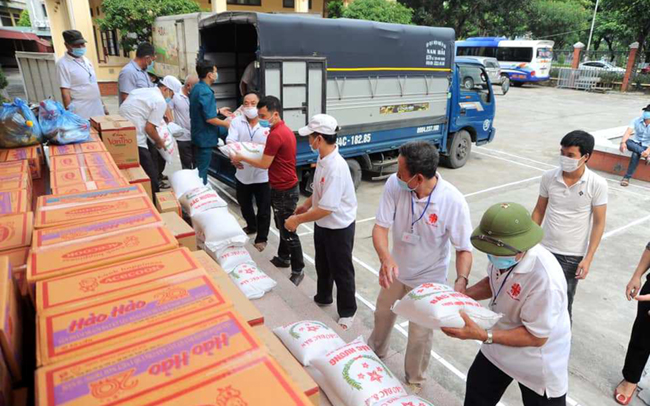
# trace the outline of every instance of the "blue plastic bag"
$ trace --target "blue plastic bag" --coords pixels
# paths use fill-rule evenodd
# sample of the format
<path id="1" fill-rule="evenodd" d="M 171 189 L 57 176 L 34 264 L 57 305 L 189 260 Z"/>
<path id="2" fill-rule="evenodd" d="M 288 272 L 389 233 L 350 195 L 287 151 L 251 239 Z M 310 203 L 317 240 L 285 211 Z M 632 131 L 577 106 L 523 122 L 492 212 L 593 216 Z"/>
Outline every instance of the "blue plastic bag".
<path id="1" fill-rule="evenodd" d="M 39 121 L 43 135 L 47 139 L 52 143 L 60 145 L 87 141 L 90 137 L 90 122 L 71 112 L 66 110 L 60 103 L 54 100 L 47 99 L 40 103 L 39 112 Z"/>
<path id="2" fill-rule="evenodd" d="M 13 103 L 3 103 L 0 107 L 0 148 L 11 148 L 27 146 L 42 143 L 42 135 L 40 127 L 35 115 L 24 101 L 19 98 L 15 98 Z"/>

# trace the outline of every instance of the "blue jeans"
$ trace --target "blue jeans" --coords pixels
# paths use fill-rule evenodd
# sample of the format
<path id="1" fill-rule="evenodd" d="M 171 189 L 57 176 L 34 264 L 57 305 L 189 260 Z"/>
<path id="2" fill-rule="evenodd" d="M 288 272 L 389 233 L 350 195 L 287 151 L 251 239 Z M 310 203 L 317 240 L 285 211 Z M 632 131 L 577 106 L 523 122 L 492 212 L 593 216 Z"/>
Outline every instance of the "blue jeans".
<path id="1" fill-rule="evenodd" d="M 626 147 L 632 154 L 626 175 L 623 177 L 626 179 L 630 179 L 635 172 L 639 163 L 641 157 L 641 153 L 642 153 L 647 149 L 639 143 L 629 138 L 626 143 Z"/>

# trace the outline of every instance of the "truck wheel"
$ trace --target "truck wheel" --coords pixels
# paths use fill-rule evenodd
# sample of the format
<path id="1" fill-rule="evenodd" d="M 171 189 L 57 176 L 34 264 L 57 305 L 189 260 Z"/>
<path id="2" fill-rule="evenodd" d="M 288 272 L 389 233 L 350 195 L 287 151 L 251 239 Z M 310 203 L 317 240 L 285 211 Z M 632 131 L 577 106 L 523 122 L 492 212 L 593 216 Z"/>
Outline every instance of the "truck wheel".
<path id="1" fill-rule="evenodd" d="M 503 96 L 504 95 L 506 95 L 509 90 L 510 86 L 510 81 L 508 76 L 506 75 L 502 75 L 502 80 L 501 87 Z"/>
<path id="2" fill-rule="evenodd" d="M 463 79 L 463 86 L 466 90 L 470 90 L 474 88 L 474 82 L 473 78 L 468 76 Z"/>
<path id="3" fill-rule="evenodd" d="M 362 169 L 360 164 L 357 160 L 353 159 L 347 159 L 346 161 L 348 165 L 352 178 L 355 190 L 358 189 L 362 179 Z"/>
<path id="4" fill-rule="evenodd" d="M 310 197 L 313 193 L 313 175 L 314 175 L 313 171 L 306 171 L 302 173 L 302 178 L 300 182 L 300 190 L 302 194 L 308 197 Z"/>
<path id="5" fill-rule="evenodd" d="M 447 167 L 454 169 L 464 166 L 469 158 L 471 150 L 472 142 L 470 134 L 466 130 L 461 130 L 453 135 L 451 139 L 448 143 L 448 155 L 441 156 L 442 160 L 440 161 Z"/>

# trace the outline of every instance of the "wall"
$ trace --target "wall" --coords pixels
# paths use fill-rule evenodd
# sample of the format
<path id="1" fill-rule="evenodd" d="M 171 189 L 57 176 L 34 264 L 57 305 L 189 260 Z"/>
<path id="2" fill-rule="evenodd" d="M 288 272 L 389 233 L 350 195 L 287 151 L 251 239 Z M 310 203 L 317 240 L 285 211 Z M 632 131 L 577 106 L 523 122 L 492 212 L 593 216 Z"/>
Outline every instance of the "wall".
<path id="1" fill-rule="evenodd" d="M 101 37 L 101 32 L 96 21 L 97 18 L 103 17 L 101 9 L 101 0 L 89 0 L 89 3 L 93 10 L 92 15 L 94 33 L 94 37 L 96 38 L 100 62 L 96 67 L 96 71 L 102 94 L 113 94 L 111 91 L 112 87 L 107 86 L 106 82 L 116 82 L 121 68 L 129 62 L 131 58 L 123 56 L 123 52 L 120 46 L 120 56 L 110 56 L 105 52 Z M 115 88 L 115 94 L 117 94 L 116 86 Z"/>

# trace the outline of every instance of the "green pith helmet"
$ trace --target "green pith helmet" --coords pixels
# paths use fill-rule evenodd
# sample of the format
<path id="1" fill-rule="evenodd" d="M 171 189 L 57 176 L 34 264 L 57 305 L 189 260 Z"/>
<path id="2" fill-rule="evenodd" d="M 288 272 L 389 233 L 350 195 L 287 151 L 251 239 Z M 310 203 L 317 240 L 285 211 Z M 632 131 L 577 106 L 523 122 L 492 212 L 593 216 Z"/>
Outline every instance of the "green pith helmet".
<path id="1" fill-rule="evenodd" d="M 490 207 L 483 215 L 480 224 L 473 232 L 471 238 L 472 245 L 479 251 L 496 256 L 511 256 L 528 250 L 542 241 L 544 234 L 542 228 L 533 221 L 529 213 L 522 205 L 515 203 L 499 203 Z"/>

